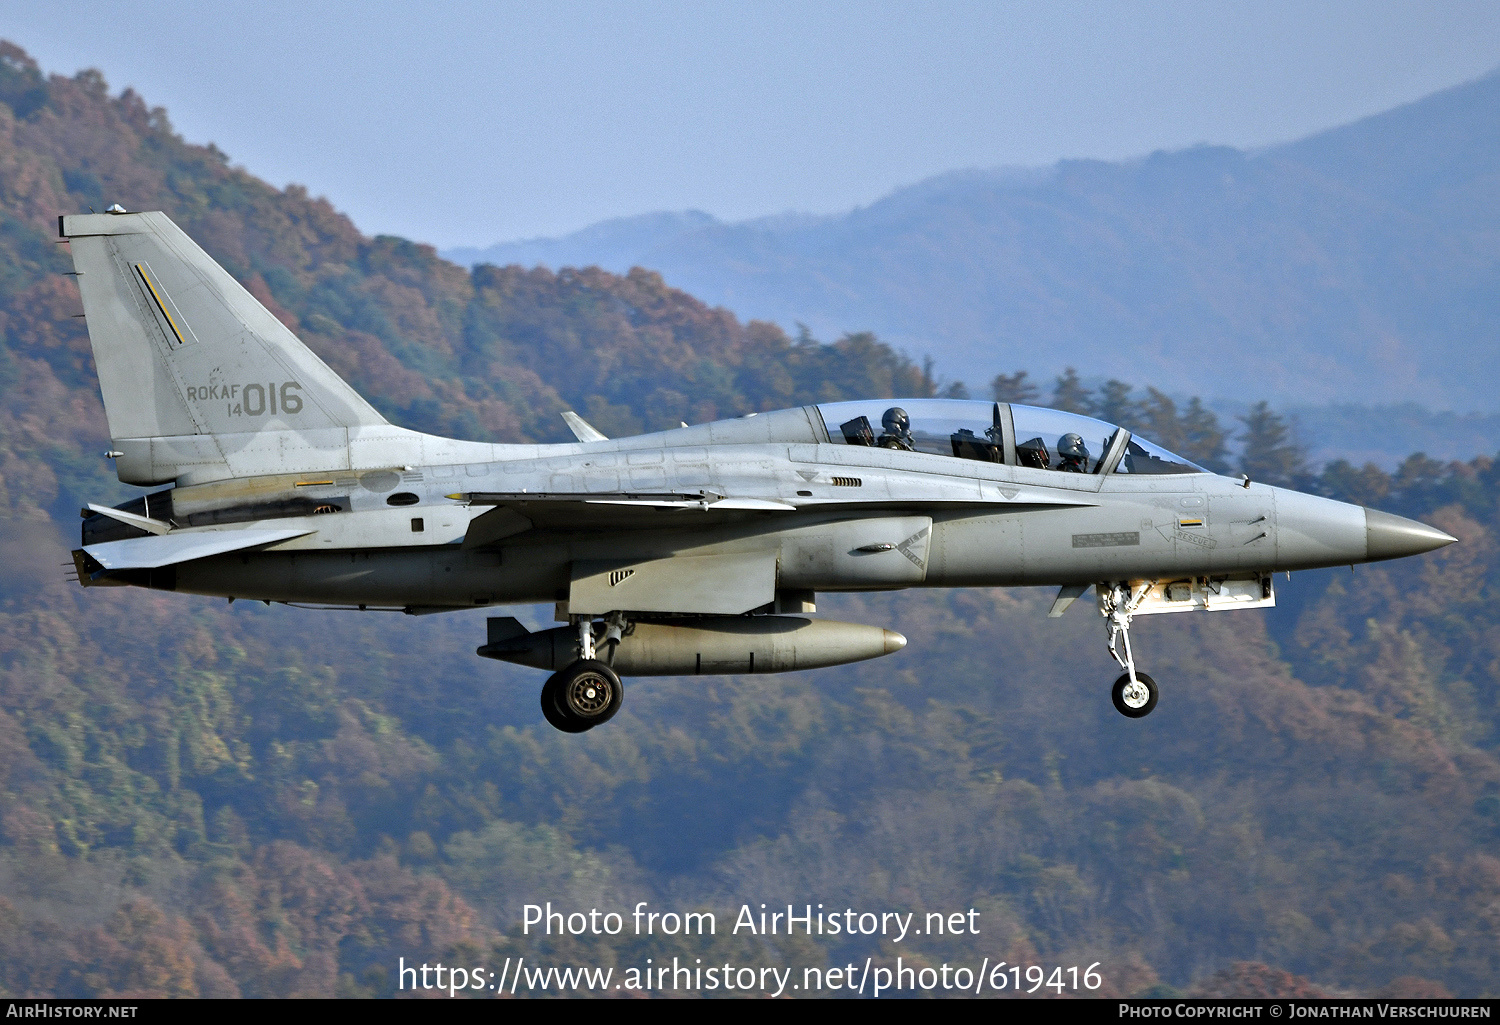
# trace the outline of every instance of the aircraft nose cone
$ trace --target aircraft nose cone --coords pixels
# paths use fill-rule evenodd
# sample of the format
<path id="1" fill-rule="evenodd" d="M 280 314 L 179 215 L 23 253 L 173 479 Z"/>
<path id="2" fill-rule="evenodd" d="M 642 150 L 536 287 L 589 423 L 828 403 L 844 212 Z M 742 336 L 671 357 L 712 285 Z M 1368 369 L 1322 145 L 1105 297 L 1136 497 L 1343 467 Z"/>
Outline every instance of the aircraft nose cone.
<path id="1" fill-rule="evenodd" d="M 900 650 L 906 646 L 907 640 L 902 634 L 888 629 L 884 631 L 884 653 L 888 654 Z"/>
<path id="2" fill-rule="evenodd" d="M 1421 554 L 1454 543 L 1457 539 L 1443 531 L 1414 520 L 1366 508 L 1367 560 L 1372 561 L 1391 559 Z"/>

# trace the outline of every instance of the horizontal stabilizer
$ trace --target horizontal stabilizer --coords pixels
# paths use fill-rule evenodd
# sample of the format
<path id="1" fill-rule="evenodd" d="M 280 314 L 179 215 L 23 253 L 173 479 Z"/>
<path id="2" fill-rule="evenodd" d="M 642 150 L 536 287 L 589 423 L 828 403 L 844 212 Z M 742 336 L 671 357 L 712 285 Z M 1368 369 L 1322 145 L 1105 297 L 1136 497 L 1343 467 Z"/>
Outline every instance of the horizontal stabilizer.
<path id="1" fill-rule="evenodd" d="M 106 570 L 151 569 L 267 545 L 314 533 L 307 529 L 288 528 L 273 530 L 225 530 L 185 532 L 106 542 L 84 546 L 84 550 Z"/>

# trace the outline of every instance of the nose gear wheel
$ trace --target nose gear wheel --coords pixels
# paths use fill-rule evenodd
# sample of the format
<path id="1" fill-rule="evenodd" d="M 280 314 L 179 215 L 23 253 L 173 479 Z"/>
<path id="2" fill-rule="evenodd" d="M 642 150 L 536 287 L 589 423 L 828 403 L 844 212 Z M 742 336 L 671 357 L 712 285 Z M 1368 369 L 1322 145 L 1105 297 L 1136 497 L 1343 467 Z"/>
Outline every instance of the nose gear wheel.
<path id="1" fill-rule="evenodd" d="M 1147 674 L 1136 672 L 1133 680 L 1129 673 L 1123 674 L 1115 681 L 1111 693 L 1112 701 L 1117 711 L 1130 718 L 1140 718 L 1149 714 L 1156 706 L 1159 695 L 1158 687 L 1153 679 Z"/>

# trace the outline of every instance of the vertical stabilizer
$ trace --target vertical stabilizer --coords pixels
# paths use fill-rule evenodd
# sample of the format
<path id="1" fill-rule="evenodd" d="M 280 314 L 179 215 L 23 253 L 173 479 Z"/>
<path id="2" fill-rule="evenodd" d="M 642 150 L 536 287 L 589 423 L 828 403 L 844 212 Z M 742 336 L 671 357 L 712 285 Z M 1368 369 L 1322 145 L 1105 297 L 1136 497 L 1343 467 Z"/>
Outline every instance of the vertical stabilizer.
<path id="1" fill-rule="evenodd" d="M 387 426 L 383 417 L 161 212 L 76 215 L 60 218 L 60 231 L 70 242 L 121 481 L 140 484 L 347 466 L 351 431 Z"/>

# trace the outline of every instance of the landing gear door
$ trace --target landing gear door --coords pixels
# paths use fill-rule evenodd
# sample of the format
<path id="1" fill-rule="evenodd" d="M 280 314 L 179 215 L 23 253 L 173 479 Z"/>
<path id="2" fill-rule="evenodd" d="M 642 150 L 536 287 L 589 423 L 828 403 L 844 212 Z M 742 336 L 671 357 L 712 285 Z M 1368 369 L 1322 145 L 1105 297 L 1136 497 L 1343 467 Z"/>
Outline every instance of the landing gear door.
<path id="1" fill-rule="evenodd" d="M 1276 606 L 1271 574 L 1259 574 L 1253 576 L 1224 578 L 1200 577 L 1154 582 L 1134 612 L 1137 616 L 1185 611 L 1219 611 L 1231 609 L 1266 608 Z"/>

